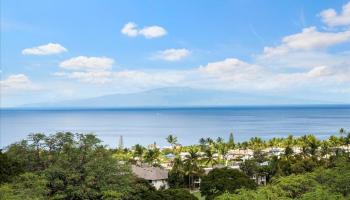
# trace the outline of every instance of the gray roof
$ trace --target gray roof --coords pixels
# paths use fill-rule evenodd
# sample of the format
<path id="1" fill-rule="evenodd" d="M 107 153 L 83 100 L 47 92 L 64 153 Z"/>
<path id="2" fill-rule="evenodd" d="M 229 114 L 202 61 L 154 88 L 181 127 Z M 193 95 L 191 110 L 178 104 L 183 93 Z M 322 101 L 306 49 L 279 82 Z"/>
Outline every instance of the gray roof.
<path id="1" fill-rule="evenodd" d="M 138 177 L 147 180 L 163 180 L 168 178 L 168 170 L 162 168 L 156 167 L 142 167 L 134 165 L 132 165 L 132 172 Z"/>

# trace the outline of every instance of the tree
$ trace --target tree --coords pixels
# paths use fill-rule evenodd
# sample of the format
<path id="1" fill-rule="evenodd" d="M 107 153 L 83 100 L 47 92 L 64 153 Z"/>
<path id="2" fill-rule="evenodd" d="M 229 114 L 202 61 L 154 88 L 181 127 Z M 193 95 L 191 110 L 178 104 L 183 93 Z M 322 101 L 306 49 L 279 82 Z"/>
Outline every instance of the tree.
<path id="1" fill-rule="evenodd" d="M 188 150 L 189 155 L 186 155 L 184 162 L 184 167 L 185 173 L 188 177 L 188 184 L 191 189 L 193 187 L 194 177 L 196 176 L 200 176 L 202 172 L 202 170 L 199 165 L 199 160 L 198 149 L 192 146 L 191 148 L 190 146 L 189 152 Z"/>
<path id="2" fill-rule="evenodd" d="M 207 139 L 206 137 L 206 142 L 208 145 L 212 145 L 214 142 L 214 140 L 209 137 Z"/>
<path id="3" fill-rule="evenodd" d="M 314 191 L 311 191 L 306 193 L 302 195 L 300 199 L 303 200 L 316 200 L 314 199 L 321 200 L 345 200 L 345 199 L 341 194 L 333 193 L 326 189 L 322 187 L 318 186 Z"/>
<path id="4" fill-rule="evenodd" d="M 288 147 L 287 145 L 284 151 L 284 155 L 287 157 L 288 157 L 292 156 L 294 152 L 292 148 L 288 145 Z"/>
<path id="5" fill-rule="evenodd" d="M 255 189 L 256 187 L 256 183 L 243 173 L 239 171 L 234 169 L 225 168 L 217 169 L 214 169 L 208 173 L 208 175 L 203 177 L 202 180 L 200 188 L 201 194 L 205 196 L 208 200 L 214 199 L 215 197 L 220 195 L 227 191 L 228 192 L 234 192 L 238 189 L 242 188 Z"/>
<path id="6" fill-rule="evenodd" d="M 174 148 L 176 145 L 177 141 L 177 137 L 174 136 L 170 134 L 166 139 L 169 144 Z"/>
<path id="7" fill-rule="evenodd" d="M 3 183 L 10 182 L 11 179 L 17 175 L 22 173 L 23 172 L 23 168 L 20 164 L 20 163 L 16 161 L 11 158 L 6 154 L 4 154 L 0 149 L 0 184 Z"/>
<path id="8" fill-rule="evenodd" d="M 205 153 L 205 164 L 208 165 L 210 164 L 212 167 L 213 165 L 218 163 L 217 159 L 214 157 L 214 153 L 210 150 L 212 149 L 206 149 L 204 153 Z"/>
<path id="9" fill-rule="evenodd" d="M 44 172 L 48 181 L 48 187 L 50 190 L 50 196 L 57 198 L 74 199 L 97 199 L 102 198 L 105 196 L 118 196 L 129 189 L 131 172 L 128 166 L 120 163 L 116 159 L 112 157 L 112 152 L 107 150 L 100 144 L 100 140 L 93 135 L 89 134 L 76 134 L 73 143 L 63 144 L 62 152 L 58 156 L 55 163 L 47 168 Z"/>
<path id="10" fill-rule="evenodd" d="M 185 175 L 186 177 L 185 171 L 184 164 L 180 157 L 178 156 L 174 158 L 173 166 L 168 175 L 168 183 L 170 188 L 179 188 L 184 187 L 187 185 L 185 181 Z"/>
<path id="11" fill-rule="evenodd" d="M 32 147 L 35 153 L 35 157 L 37 165 L 35 166 L 37 171 L 43 168 L 44 167 L 43 164 L 44 164 L 42 160 L 40 155 L 41 147 L 42 147 L 46 137 L 44 134 L 40 133 L 35 133 L 37 134 L 31 134 L 28 136 L 28 140 L 32 142 L 30 146 Z"/>
<path id="12" fill-rule="evenodd" d="M 58 133 L 48 137 L 41 135 L 31 135 L 28 142 L 27 140 L 9 146 L 6 152 L 7 156 L 11 156 L 15 162 L 20 163 L 24 168 L 25 174 L 4 187 L 11 191 L 24 190 L 29 199 L 40 199 L 39 191 L 45 199 L 105 199 L 118 197 L 122 194 L 128 192 L 130 188 L 131 173 L 128 165 L 121 163 L 112 156 L 112 152 L 101 145 L 101 141 L 92 134 Z M 37 198 L 30 196 L 31 192 L 36 194 Z M 25 189 L 20 189 L 21 184 Z"/>
<path id="13" fill-rule="evenodd" d="M 23 174 L 22 174 L 14 179 L 13 182 L 4 184 L 0 186 L 0 199 L 17 200 L 31 200 L 29 199 L 42 200 L 47 199 L 47 196 L 49 192 L 48 188 L 46 186 L 48 183 L 45 178 L 44 176 L 33 174 L 35 173 L 28 172 Z"/>
<path id="14" fill-rule="evenodd" d="M 220 143 L 224 143 L 224 139 L 220 137 L 219 136 L 216 140 L 216 142 L 220 144 Z"/>
<path id="15" fill-rule="evenodd" d="M 308 135 L 307 138 L 307 143 L 309 151 L 307 152 L 309 152 L 311 156 L 315 156 L 317 152 L 317 150 L 320 145 L 320 143 L 315 136 L 311 135 Z"/>
<path id="16" fill-rule="evenodd" d="M 253 160 L 246 160 L 240 164 L 240 170 L 245 173 L 248 177 L 251 177 L 257 173 L 258 169 L 257 163 Z"/>
<path id="17" fill-rule="evenodd" d="M 231 131 L 228 142 L 227 145 L 228 143 L 228 148 L 230 149 L 234 149 L 235 147 L 234 137 L 232 132 Z"/>
<path id="18" fill-rule="evenodd" d="M 344 128 L 340 128 L 339 133 L 341 137 L 346 133 L 346 130 Z"/>
<path id="19" fill-rule="evenodd" d="M 265 145 L 263 140 L 261 138 L 257 137 L 252 137 L 249 142 L 249 146 L 254 150 L 262 149 L 264 146 Z"/>
<path id="20" fill-rule="evenodd" d="M 126 200 L 143 200 L 148 193 L 157 191 L 156 190 L 155 187 L 154 187 L 147 181 L 143 179 L 137 178 L 135 177 L 133 181 L 132 182 L 132 187 L 129 192 L 123 195 L 121 199 Z"/>
<path id="21" fill-rule="evenodd" d="M 166 190 L 162 190 L 149 192 L 144 195 L 142 199 L 145 200 L 181 200 L 198 200 L 195 196 L 188 191 L 184 189 L 168 189 Z"/>
<path id="22" fill-rule="evenodd" d="M 145 154 L 145 162 L 152 166 L 158 166 L 159 164 L 159 160 L 160 152 L 158 148 L 154 148 L 152 149 L 148 149 Z"/>
<path id="23" fill-rule="evenodd" d="M 348 154 L 349 152 L 350 154 L 349 150 L 350 148 L 350 132 L 348 132 L 347 137 L 346 135 L 344 143 L 347 147 Z"/>
<path id="24" fill-rule="evenodd" d="M 134 160 L 137 156 L 142 163 L 143 157 L 143 156 L 145 149 L 142 145 L 138 144 L 137 143 L 134 147 L 134 151 L 133 154 Z"/>

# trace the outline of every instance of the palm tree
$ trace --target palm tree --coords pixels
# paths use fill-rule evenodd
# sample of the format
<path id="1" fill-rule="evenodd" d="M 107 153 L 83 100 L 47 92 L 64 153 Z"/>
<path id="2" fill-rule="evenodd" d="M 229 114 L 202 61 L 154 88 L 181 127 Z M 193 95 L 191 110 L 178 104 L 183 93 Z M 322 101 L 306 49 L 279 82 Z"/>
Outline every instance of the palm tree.
<path id="1" fill-rule="evenodd" d="M 170 134 L 166 139 L 169 144 L 174 148 L 177 142 L 177 137 L 174 136 Z"/>
<path id="2" fill-rule="evenodd" d="M 308 151 L 308 145 L 307 147 L 308 142 L 307 135 L 302 135 L 304 136 L 300 137 L 298 142 L 300 147 L 301 147 L 302 151 L 302 153 L 305 157 L 307 155 Z"/>
<path id="3" fill-rule="evenodd" d="M 142 146 L 143 145 L 137 144 L 134 146 L 134 150 L 133 154 L 134 160 L 137 156 L 139 158 L 140 162 L 142 162 L 144 150 L 146 149 Z"/>
<path id="4" fill-rule="evenodd" d="M 207 139 L 206 137 L 206 142 L 208 145 L 212 145 L 214 143 L 213 138 L 212 140 L 209 136 Z"/>
<path id="5" fill-rule="evenodd" d="M 211 164 L 212 168 L 214 164 L 217 164 L 217 160 L 215 159 L 214 154 L 210 149 L 206 149 L 204 153 L 205 153 L 205 163 L 206 165 Z"/>
<path id="6" fill-rule="evenodd" d="M 218 149 L 218 151 L 220 155 L 224 160 L 226 167 L 227 165 L 227 154 L 229 149 L 228 144 L 224 143 L 220 143 L 222 144 L 219 144 Z M 220 160 L 220 157 L 219 158 Z"/>
<path id="7" fill-rule="evenodd" d="M 283 140 L 283 146 L 285 147 L 290 146 L 288 147 L 293 146 L 294 146 L 294 139 L 293 135 L 288 135 L 288 137 Z"/>
<path id="8" fill-rule="evenodd" d="M 257 137 L 252 137 L 249 142 L 250 147 L 255 150 L 263 148 L 264 144 L 263 140 L 261 138 Z"/>
<path id="9" fill-rule="evenodd" d="M 200 148 L 201 146 L 201 151 L 204 151 L 206 148 L 207 142 L 205 138 L 200 138 L 199 142 Z"/>
<path id="10" fill-rule="evenodd" d="M 339 138 L 335 137 L 337 136 L 331 135 L 333 136 L 330 136 L 329 140 L 331 147 L 337 148 L 336 147 L 340 146 L 340 142 Z"/>
<path id="11" fill-rule="evenodd" d="M 242 148 L 245 150 L 247 149 L 249 145 L 247 141 L 245 141 L 241 143 L 240 146 Z"/>
<path id="12" fill-rule="evenodd" d="M 151 148 L 153 149 L 148 149 L 145 154 L 145 160 L 149 165 L 154 166 L 158 166 L 159 164 L 159 160 L 160 152 L 158 148 Z"/>
<path id="13" fill-rule="evenodd" d="M 325 156 L 329 154 L 329 149 L 330 145 L 329 141 L 322 141 L 320 147 L 321 145 L 321 150 L 320 154 L 321 152 L 321 156 Z"/>
<path id="14" fill-rule="evenodd" d="M 198 164 L 199 159 L 198 150 L 198 149 L 192 146 L 191 146 L 188 152 L 190 154 L 186 155 L 184 162 L 185 164 L 185 174 L 188 175 L 189 181 L 188 183 L 190 188 L 193 186 L 193 182 L 194 176 L 199 175 L 200 175 L 201 171 L 201 169 Z"/>
<path id="15" fill-rule="evenodd" d="M 220 137 L 219 136 L 216 140 L 217 143 L 223 143 L 224 141 L 224 139 Z"/>
<path id="16" fill-rule="evenodd" d="M 314 156 L 316 155 L 318 147 L 320 146 L 320 143 L 314 135 L 308 135 L 307 138 L 308 147 L 311 155 Z"/>
<path id="17" fill-rule="evenodd" d="M 349 151 L 350 141 L 350 133 L 349 131 L 347 135 L 344 139 L 344 145 L 348 146 L 347 147 L 347 152 L 350 153 Z"/>

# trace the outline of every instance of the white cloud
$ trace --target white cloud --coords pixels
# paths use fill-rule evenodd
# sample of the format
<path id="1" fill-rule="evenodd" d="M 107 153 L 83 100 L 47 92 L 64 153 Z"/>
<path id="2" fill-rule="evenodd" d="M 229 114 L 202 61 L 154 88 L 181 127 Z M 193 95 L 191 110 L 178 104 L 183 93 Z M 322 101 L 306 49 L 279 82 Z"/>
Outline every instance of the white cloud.
<path id="1" fill-rule="evenodd" d="M 270 56 L 266 56 L 265 54 L 257 56 L 255 62 L 257 64 L 271 68 L 283 70 L 287 68 L 312 68 L 323 65 L 332 66 L 340 65 L 346 62 L 350 62 L 350 52 L 344 53 L 333 54 L 323 51 L 292 51 L 282 55 Z"/>
<path id="2" fill-rule="evenodd" d="M 342 43 L 350 41 L 350 31 L 338 32 L 320 32 L 314 27 L 310 27 L 308 28 L 304 28 L 301 33 L 299 33 L 287 36 L 282 39 L 282 44 L 278 46 L 274 47 L 264 47 L 264 56 L 282 55 L 294 50 L 313 50 L 319 48 L 323 48 Z"/>
<path id="3" fill-rule="evenodd" d="M 23 49 L 22 52 L 23 55 L 46 55 L 57 54 L 65 52 L 67 52 L 67 49 L 61 45 L 57 43 L 48 43 L 48 44 L 35 47 Z"/>
<path id="4" fill-rule="evenodd" d="M 343 5 L 341 13 L 338 14 L 334 9 L 328 9 L 321 12 L 320 15 L 324 23 L 331 27 L 340 26 L 350 25 L 350 2 L 346 3 L 348 4 Z"/>
<path id="5" fill-rule="evenodd" d="M 182 59 L 190 55 L 190 51 L 186 49 L 165 49 L 167 50 L 160 51 L 155 54 L 153 58 L 168 61 L 177 61 Z"/>
<path id="6" fill-rule="evenodd" d="M 202 73 L 210 76 L 214 76 L 220 79 L 233 81 L 237 81 L 241 80 L 245 81 L 258 78 L 258 77 L 264 73 L 261 67 L 257 65 L 247 63 L 235 58 L 228 58 L 224 60 L 216 62 L 209 63 L 205 66 L 199 66 L 198 71 Z"/>
<path id="7" fill-rule="evenodd" d="M 121 31 L 121 33 L 130 37 L 135 37 L 141 35 L 148 39 L 154 38 L 161 37 L 167 34 L 167 32 L 163 27 L 159 26 L 151 26 L 145 27 L 141 29 L 138 29 L 136 24 L 132 22 L 128 22 L 128 23 L 124 25 Z"/>
<path id="8" fill-rule="evenodd" d="M 77 79 L 82 82 L 92 83 L 101 84 L 107 83 L 111 81 L 111 77 L 112 73 L 109 71 L 90 71 L 86 72 L 75 72 L 67 73 L 67 76 L 72 79 Z"/>
<path id="9" fill-rule="evenodd" d="M 139 33 L 140 34 L 147 38 L 148 39 L 152 38 L 161 37 L 167 34 L 167 32 L 163 27 L 157 26 L 148 26 L 150 27 L 146 27 L 140 30 Z"/>
<path id="10" fill-rule="evenodd" d="M 32 82 L 26 75 L 22 74 L 14 74 L 16 75 L 11 75 L 6 78 L 5 80 L 1 80 L 0 83 L 0 88 L 4 90 L 5 91 L 24 90 L 29 90 L 34 89 L 36 88 L 34 84 Z"/>
<path id="11" fill-rule="evenodd" d="M 333 75 L 335 73 L 330 67 L 326 66 L 320 66 L 316 67 L 312 69 L 306 73 L 306 76 L 313 78 L 315 78 L 327 76 Z"/>
<path id="12" fill-rule="evenodd" d="M 122 34 L 132 37 L 134 37 L 138 35 L 137 25 L 135 23 L 131 22 L 130 22 L 126 24 L 125 24 L 121 31 Z"/>
<path id="13" fill-rule="evenodd" d="M 64 61 L 59 64 L 60 67 L 69 70 L 79 70 L 96 71 L 100 71 L 107 70 L 111 69 L 114 62 L 114 60 L 110 58 L 104 57 L 93 57 L 79 56 Z"/>

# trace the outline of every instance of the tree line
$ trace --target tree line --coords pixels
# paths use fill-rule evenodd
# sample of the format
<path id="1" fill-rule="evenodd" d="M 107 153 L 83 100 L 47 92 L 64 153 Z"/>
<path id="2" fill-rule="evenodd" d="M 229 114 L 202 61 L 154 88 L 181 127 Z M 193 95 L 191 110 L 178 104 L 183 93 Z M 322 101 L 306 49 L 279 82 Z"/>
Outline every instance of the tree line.
<path id="1" fill-rule="evenodd" d="M 201 138 L 197 145 L 183 146 L 179 144 L 176 136 L 170 135 L 165 139 L 171 147 L 161 149 L 155 144 L 145 147 L 138 144 L 130 148 L 122 148 L 113 149 L 106 147 L 94 134 L 75 134 L 68 132 L 50 135 L 38 134 L 30 134 L 26 139 L 10 145 L 0 152 L 0 199 L 123 199 L 127 200 L 140 199 L 197 199 L 191 192 L 198 187 L 196 180 L 201 180 L 199 190 L 202 196 L 208 199 L 318 199 L 345 199 L 350 197 L 350 160 L 349 156 L 350 132 L 340 128 L 339 136 L 333 135 L 326 139 L 321 140 L 312 135 L 306 135 L 299 137 L 289 136 L 285 138 L 273 138 L 265 141 L 256 136 L 245 142 L 235 142 L 232 132 L 227 141 L 219 137 L 217 139 Z M 168 163 L 170 168 L 168 182 L 171 189 L 163 190 L 156 190 L 146 181 L 135 177 L 130 170 L 132 164 L 137 164 L 160 167 Z M 237 149 L 254 151 L 252 157 L 243 161 L 241 157 L 229 158 L 229 152 Z M 266 153 L 265 148 L 283 148 L 282 154 L 278 156 Z M 266 176 L 267 186 L 258 186 L 252 177 Z M 232 162 L 239 162 L 239 170 L 229 168 Z M 205 168 L 213 168 L 210 172 L 205 172 Z"/>

